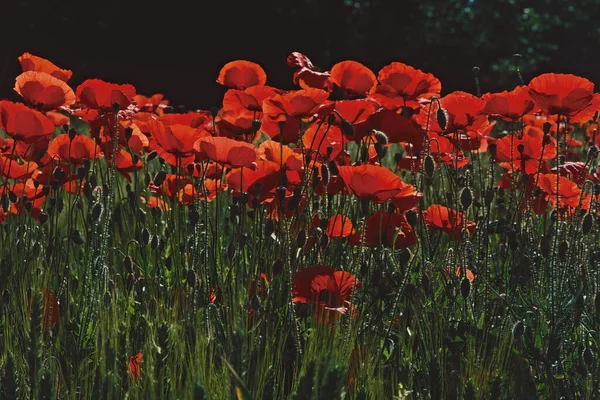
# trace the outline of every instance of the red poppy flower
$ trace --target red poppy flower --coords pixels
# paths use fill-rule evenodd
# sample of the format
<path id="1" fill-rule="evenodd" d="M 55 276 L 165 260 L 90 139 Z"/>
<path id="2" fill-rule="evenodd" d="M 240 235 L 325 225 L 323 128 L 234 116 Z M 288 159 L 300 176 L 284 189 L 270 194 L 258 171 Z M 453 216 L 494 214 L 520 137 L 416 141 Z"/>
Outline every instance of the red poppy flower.
<path id="1" fill-rule="evenodd" d="M 32 217 L 38 219 L 42 207 L 46 200 L 46 195 L 41 186 L 35 186 L 33 179 L 28 179 L 24 182 L 18 182 L 12 185 L 12 191 L 18 199 L 16 203 L 11 203 L 10 212 L 14 214 L 21 214 L 27 211 L 29 209 L 25 205 L 24 199 L 26 198 L 31 206 L 29 213 Z M 5 189 L 8 192 L 9 188 L 3 186 L 0 190 L 0 197 Z"/>
<path id="2" fill-rule="evenodd" d="M 191 184 L 193 183 L 191 179 L 174 174 L 166 174 L 165 180 L 160 186 L 156 186 L 152 180 L 149 185 L 150 192 L 165 196 L 171 198 L 173 198 L 179 193 L 177 192 L 187 184 Z"/>
<path id="3" fill-rule="evenodd" d="M 582 198 L 582 192 L 575 182 L 564 176 L 559 176 L 558 186 L 559 208 L 569 207 L 574 208 L 578 207 Z M 556 208 L 557 186 L 557 176 L 553 172 L 548 174 L 540 174 L 538 181 L 538 187 L 548 194 L 548 198 L 552 205 Z"/>
<path id="4" fill-rule="evenodd" d="M 362 200 L 371 200 L 377 203 L 382 203 L 390 199 L 399 193 L 404 185 L 401 179 L 393 172 L 385 167 L 368 164 L 364 164 L 359 166 L 343 166 L 339 167 L 339 175 L 343 180 L 347 188 L 356 196 Z"/>
<path id="5" fill-rule="evenodd" d="M 123 148 L 119 148 L 116 154 L 115 161 L 115 166 L 118 171 L 122 174 L 129 180 L 130 180 L 128 173 L 130 172 L 139 171 L 144 165 L 142 161 L 138 159 L 134 166 L 133 158 L 131 154 Z M 110 157 L 107 157 L 108 161 L 111 162 Z"/>
<path id="6" fill-rule="evenodd" d="M 258 152 L 255 146 L 247 143 L 223 137 L 203 137 L 196 142 L 194 146 L 197 152 L 202 152 L 209 159 L 219 163 L 227 165 L 232 168 L 247 167 L 254 168 L 258 156 Z"/>
<path id="7" fill-rule="evenodd" d="M 48 111 L 56 109 L 62 106 L 68 106 L 74 104 L 76 100 L 74 92 L 65 82 L 46 73 L 42 72 L 29 71 L 23 73 L 17 77 L 14 89 L 27 103 L 39 109 Z"/>
<path id="8" fill-rule="evenodd" d="M 44 114 L 54 123 L 55 127 L 61 127 L 70 123 L 70 116 L 54 111 L 48 111 Z"/>
<path id="9" fill-rule="evenodd" d="M 227 191 L 228 185 L 214 179 L 206 179 L 204 182 L 203 188 L 198 192 L 197 188 L 191 183 L 186 184 L 179 192 L 178 198 L 181 203 L 188 206 L 192 205 L 197 198 L 203 201 L 210 202 L 217 196 L 217 192 Z"/>
<path id="10" fill-rule="evenodd" d="M 265 85 L 267 77 L 265 72 L 261 66 L 253 62 L 242 60 L 238 60 L 227 63 L 220 71 L 217 82 L 226 87 L 242 90 L 254 86 Z"/>
<path id="11" fill-rule="evenodd" d="M 137 354 L 128 358 L 128 372 L 132 378 L 136 381 L 138 380 L 141 374 L 141 369 L 140 365 L 143 360 L 143 353 L 139 352 Z"/>
<path id="12" fill-rule="evenodd" d="M 148 119 L 147 126 L 151 135 L 150 146 L 155 150 L 168 162 L 173 165 L 177 165 L 177 158 L 184 158 L 192 156 L 195 151 L 194 145 L 196 141 L 209 134 L 200 127 L 192 127 L 188 117 L 183 114 L 168 114 L 156 119 Z M 167 157 L 164 153 L 170 154 L 174 157 Z"/>
<path id="13" fill-rule="evenodd" d="M 295 273 L 292 281 L 293 289 L 293 302 L 311 304 L 314 305 L 313 318 L 320 323 L 332 323 L 343 314 L 347 314 L 352 303 L 346 300 L 352 296 L 354 290 L 361 287 L 360 281 L 347 271 L 335 271 L 332 267 L 321 265 L 305 268 Z"/>
<path id="14" fill-rule="evenodd" d="M 355 233 L 354 227 L 350 218 L 342 214 L 336 214 L 332 216 L 329 220 L 321 220 L 317 213 L 313 217 L 312 222 L 313 228 L 323 227 L 328 237 L 332 238 L 339 237 L 347 237 Z"/>
<path id="15" fill-rule="evenodd" d="M 391 198 L 391 200 L 395 207 L 400 211 L 405 211 L 411 209 L 417 205 L 423 197 L 423 193 L 418 192 L 415 186 L 407 183 L 402 182 L 399 192 Z"/>
<path id="16" fill-rule="evenodd" d="M 380 107 L 376 102 L 370 99 L 357 99 L 353 100 L 346 100 L 336 101 L 334 105 L 334 111 L 331 115 L 335 116 L 334 125 L 341 127 L 347 141 L 360 141 L 369 129 L 372 129 L 370 118 Z M 354 128 L 354 132 L 346 132 L 344 126 L 347 122 Z M 361 130 L 359 127 L 364 124 L 364 134 L 360 138 L 357 134 L 357 130 Z"/>
<path id="17" fill-rule="evenodd" d="M 10 137 L 28 144 L 31 144 L 44 137 L 49 136 L 53 132 L 55 127 L 51 120 L 39 112 L 28 107 L 21 103 L 14 103 L 4 100 L 0 100 L 0 128 Z"/>
<path id="18" fill-rule="evenodd" d="M 455 91 L 441 98 L 439 101 L 443 110 L 446 115 L 446 127 L 440 127 L 436 117 L 439 106 L 437 101 L 433 101 L 431 109 L 431 113 L 429 113 L 429 103 L 426 104 L 416 117 L 417 121 L 422 128 L 439 133 L 447 134 L 472 130 L 477 130 L 487 122 L 487 115 L 480 114 L 485 106 L 485 102 L 481 98 L 465 92 Z"/>
<path id="19" fill-rule="evenodd" d="M 387 108 L 396 108 L 404 106 L 416 106 L 416 101 L 420 98 L 429 98 L 433 96 L 439 96 L 441 91 L 441 82 L 433 75 L 399 62 L 394 62 L 380 69 L 378 76 L 379 84 L 371 90 L 371 97 Z"/>
<path id="20" fill-rule="evenodd" d="M 157 112 L 169 104 L 169 101 L 165 99 L 163 94 L 158 93 L 148 97 L 137 93 L 134 97 L 134 101 L 142 112 Z"/>
<path id="21" fill-rule="evenodd" d="M 293 79 L 293 83 L 305 89 L 310 88 L 316 88 L 331 91 L 333 87 L 333 82 L 329 71 L 321 72 L 314 66 L 308 57 L 298 52 L 293 52 L 288 56 L 287 61 L 288 66 L 300 68 L 294 73 Z"/>
<path id="22" fill-rule="evenodd" d="M 569 74 L 563 74 L 547 73 L 532 79 L 528 86 L 529 88 L 529 94 L 534 102 L 541 108 L 544 113 L 550 115 L 559 114 L 565 116 L 574 116 L 582 110 L 589 106 L 593 98 L 594 83 L 584 78 Z"/>
<path id="23" fill-rule="evenodd" d="M 508 170 L 519 170 L 523 169 L 528 174 L 533 174 L 537 173 L 540 166 L 540 157 L 543 160 L 552 160 L 556 155 L 556 142 L 554 138 L 548 138 L 549 142 L 545 147 L 543 146 L 544 134 L 542 130 L 533 126 L 526 126 L 524 129 L 522 139 L 515 136 L 508 135 L 500 139 L 496 140 L 496 159 L 507 164 L 501 166 Z M 548 165 L 544 162 L 542 162 L 542 169 Z M 542 155 L 542 146 L 545 149 Z M 521 153 L 519 149 L 523 150 Z"/>
<path id="24" fill-rule="evenodd" d="M 84 160 L 89 160 L 103 157 L 103 153 L 100 147 L 96 144 L 95 140 L 81 134 L 77 135 L 71 140 L 68 134 L 62 134 L 51 140 L 46 153 L 52 158 L 57 158 L 61 161 L 66 163 L 69 162 L 75 165 L 83 163 Z"/>
<path id="25" fill-rule="evenodd" d="M 454 239 L 458 241 L 463 225 L 466 225 L 466 229 L 470 235 L 473 232 L 476 226 L 474 222 L 468 221 L 465 222 L 464 214 L 444 206 L 433 204 L 424 213 L 424 221 L 429 228 L 433 230 L 441 230 L 446 232 Z"/>
<path id="26" fill-rule="evenodd" d="M 348 60 L 335 64 L 331 70 L 331 75 L 332 81 L 346 93 L 351 96 L 365 96 L 377 82 L 375 75 L 369 68 L 355 61 Z"/>
<path id="27" fill-rule="evenodd" d="M 25 179 L 29 177 L 36 171 L 38 167 L 37 163 L 24 161 L 19 162 L 18 160 L 7 157 L 0 155 L 0 176 L 1 176 L 7 179 Z"/>
<path id="28" fill-rule="evenodd" d="M 26 52 L 18 58 L 23 72 L 32 71 L 48 73 L 49 74 L 56 78 L 66 82 L 70 79 L 72 75 L 72 71 L 59 68 L 51 62 L 45 59 L 31 54 Z"/>
<path id="29" fill-rule="evenodd" d="M 580 161 L 578 162 L 568 161 L 559 166 L 559 172 L 561 176 L 566 176 L 578 185 L 583 185 L 587 179 L 597 182 L 596 178 L 590 174 L 589 170 L 589 166 L 585 163 Z M 557 168 L 555 167 L 550 171 L 556 173 Z"/>
<path id="30" fill-rule="evenodd" d="M 262 115 L 262 104 L 265 99 L 272 97 L 277 94 L 282 94 L 281 90 L 268 86 L 252 86 L 244 90 L 231 89 L 226 92 L 223 99 L 223 110 L 224 114 L 230 113 L 239 116 L 243 116 L 250 120 L 257 119 L 261 119 Z"/>
<path id="31" fill-rule="evenodd" d="M 113 112 L 113 104 L 118 103 L 121 110 L 126 109 L 130 104 L 136 94 L 136 90 L 134 86 L 130 84 L 123 84 L 123 85 L 111 83 L 98 79 L 88 79 L 78 86 L 76 92 L 77 100 L 88 108 L 95 110 L 100 110 L 106 112 Z"/>
<path id="32" fill-rule="evenodd" d="M 277 186 L 280 178 L 280 165 L 274 162 L 265 160 L 258 160 L 256 169 L 234 169 L 227 174 L 226 179 L 227 183 L 232 190 L 234 195 L 238 195 L 242 193 L 246 192 L 258 198 L 262 201 L 268 197 L 269 192 Z"/>
<path id="33" fill-rule="evenodd" d="M 486 103 L 484 108 L 482 111 L 483 114 L 495 116 L 507 121 L 515 121 L 527 114 L 534 108 L 534 104 L 529 95 L 528 88 L 525 86 L 520 86 L 511 91 L 504 91 L 500 93 L 490 93 L 484 94 L 482 98 Z"/>
<path id="34" fill-rule="evenodd" d="M 42 329 L 43 327 L 43 333 L 46 333 L 50 328 L 58 323 L 59 315 L 59 303 L 57 299 L 51 290 L 46 287 L 42 287 L 41 291 L 43 296 L 44 311 L 43 316 Z"/>
<path id="35" fill-rule="evenodd" d="M 334 159 L 339 155 L 343 148 L 342 147 L 343 137 L 341 129 L 334 125 L 330 125 L 318 121 L 312 123 L 305 132 L 302 138 L 302 141 L 306 151 L 319 156 L 314 158 L 316 159 L 329 161 Z"/>
<path id="36" fill-rule="evenodd" d="M 164 200 L 160 199 L 156 196 L 149 196 L 148 200 L 145 199 L 145 197 L 141 196 L 140 199 L 143 203 L 147 204 L 147 205 L 150 209 L 157 208 L 161 210 L 162 211 L 166 211 L 170 210 L 168 205 Z"/>
<path id="37" fill-rule="evenodd" d="M 412 118 L 408 118 L 400 114 L 396 110 L 383 109 L 379 109 L 364 123 L 358 125 L 355 132 L 354 140 L 358 141 L 371 133 L 373 129 L 381 131 L 386 134 L 389 143 L 409 143 L 414 146 L 413 149 L 414 152 L 419 152 L 422 146 L 423 138 L 423 134 Z"/>
<path id="38" fill-rule="evenodd" d="M 468 164 L 469 158 L 464 156 L 463 151 L 457 151 L 453 143 L 449 139 L 434 132 L 430 132 L 428 136 L 430 141 L 430 151 L 435 160 L 439 163 L 442 163 L 457 168 L 461 168 Z"/>
<path id="39" fill-rule="evenodd" d="M 445 269 L 446 273 L 451 273 L 453 269 L 457 278 L 462 278 L 463 276 L 463 269 L 460 265 L 455 268 L 451 266 L 450 266 Z M 471 284 L 475 279 L 475 275 L 470 269 L 466 268 L 465 275 L 465 276 Z"/>
<path id="40" fill-rule="evenodd" d="M 281 141 L 284 143 L 296 143 L 300 134 L 301 125 L 302 119 L 311 117 L 316 113 L 326 100 L 329 95 L 326 91 L 318 89 L 302 89 L 304 90 L 293 91 L 283 95 L 278 95 L 265 99 L 263 103 L 263 111 L 264 115 L 262 121 L 261 130 L 272 139 Z M 284 124 L 283 129 L 283 137 L 280 139 L 281 133 L 280 123 Z"/>
<path id="41" fill-rule="evenodd" d="M 412 228 L 406 219 L 404 213 L 383 211 L 378 211 L 366 219 L 365 229 L 357 232 L 350 237 L 350 243 L 355 246 L 361 245 L 371 247 L 383 246 L 389 248 L 401 249 L 409 247 L 417 243 L 417 238 Z"/>
<path id="42" fill-rule="evenodd" d="M 265 273 L 261 273 L 258 278 L 258 280 L 254 279 L 250 283 L 248 292 L 249 294 L 249 298 L 251 299 L 255 296 L 264 297 L 269 287 L 269 279 Z"/>

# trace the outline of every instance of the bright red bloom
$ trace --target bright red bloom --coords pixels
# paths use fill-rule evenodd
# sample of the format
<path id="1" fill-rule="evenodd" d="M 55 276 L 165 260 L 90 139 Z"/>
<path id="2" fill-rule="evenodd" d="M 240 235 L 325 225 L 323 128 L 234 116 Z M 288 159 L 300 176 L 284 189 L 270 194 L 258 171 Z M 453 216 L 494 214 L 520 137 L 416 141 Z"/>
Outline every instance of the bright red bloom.
<path id="1" fill-rule="evenodd" d="M 464 156 L 463 151 L 457 151 L 453 143 L 449 139 L 434 132 L 429 132 L 430 148 L 430 153 L 438 163 L 442 163 L 457 168 L 461 168 L 468 164 L 469 158 Z"/>
<path id="2" fill-rule="evenodd" d="M 358 62 L 349 60 L 340 62 L 334 65 L 331 70 L 331 75 L 332 81 L 346 93 L 351 96 L 364 96 L 368 94 L 370 90 L 374 87 L 377 81 L 375 75 L 369 68 Z"/>
<path id="3" fill-rule="evenodd" d="M 164 200 L 160 199 L 156 196 L 149 196 L 148 200 L 146 201 L 145 197 L 141 196 L 140 198 L 143 204 L 145 202 L 150 209 L 157 208 L 161 210 L 162 211 L 166 211 L 170 210 L 168 205 Z"/>
<path id="4" fill-rule="evenodd" d="M 351 305 L 348 300 L 352 295 L 354 290 L 361 287 L 360 281 L 347 271 L 335 271 L 332 267 L 321 265 L 316 266 L 303 269 L 295 273 L 292 281 L 293 289 L 293 301 L 297 303 L 305 303 L 314 305 L 313 318 L 320 323 L 332 323 L 343 314 L 347 314 Z"/>
<path id="5" fill-rule="evenodd" d="M 123 85 L 111 83 L 98 79 L 88 79 L 78 86 L 76 92 L 77 100 L 88 108 L 95 110 L 100 110 L 106 112 L 113 112 L 113 104 L 118 103 L 120 109 L 122 110 L 127 108 L 133 100 L 136 94 L 136 90 L 134 86 L 130 84 L 123 84 Z"/>
<path id="6" fill-rule="evenodd" d="M 313 229 L 318 227 L 324 229 L 327 236 L 332 237 L 347 237 L 355 233 L 354 227 L 350 218 L 342 214 L 336 214 L 332 216 L 329 220 L 321 220 L 316 213 L 313 217 L 312 221 Z"/>
<path id="7" fill-rule="evenodd" d="M 139 378 L 141 374 L 141 369 L 140 364 L 143 360 L 143 353 L 139 352 L 136 355 L 128 357 L 128 372 L 136 382 Z"/>
<path id="8" fill-rule="evenodd" d="M 14 159 L 10 159 L 9 157 L 5 157 L 0 154 L 0 176 L 10 179 L 22 179 L 30 177 L 37 169 L 38 167 L 37 163 L 24 161 L 20 162 Z"/>
<path id="9" fill-rule="evenodd" d="M 225 64 L 220 71 L 217 82 L 226 87 L 242 90 L 254 86 L 265 85 L 267 77 L 265 72 L 261 66 L 253 62 L 242 60 L 237 60 Z"/>
<path id="10" fill-rule="evenodd" d="M 61 161 L 66 163 L 69 162 L 76 165 L 83 163 L 84 160 L 89 160 L 102 157 L 103 153 L 101 149 L 94 140 L 86 136 L 79 134 L 71 141 L 68 134 L 62 134 L 51 140 L 46 153 L 52 158 L 57 158 Z"/>
<path id="11" fill-rule="evenodd" d="M 258 157 L 258 152 L 255 146 L 247 143 L 223 137 L 203 137 L 196 142 L 194 146 L 196 150 L 203 153 L 209 159 L 219 163 L 227 165 L 233 168 L 245 167 L 254 168 Z"/>
<path id="12" fill-rule="evenodd" d="M 433 230 L 441 230 L 446 232 L 454 239 L 458 241 L 463 225 L 465 226 L 469 234 L 473 232 L 476 226 L 474 222 L 469 221 L 465 221 L 464 214 L 444 206 L 433 204 L 424 213 L 424 221 L 429 228 Z"/>
<path id="13" fill-rule="evenodd" d="M 460 265 L 455 268 L 451 266 L 445 268 L 446 273 L 451 273 L 453 269 L 457 278 L 462 278 L 463 276 L 463 269 Z M 475 279 L 475 275 L 470 269 L 466 268 L 465 275 L 465 276 L 471 284 Z"/>
<path id="14" fill-rule="evenodd" d="M 511 91 L 504 91 L 500 93 L 490 93 L 484 94 L 482 98 L 486 103 L 482 113 L 488 115 L 499 117 L 507 121 L 515 121 L 527 114 L 534 108 L 534 104 L 529 95 L 528 88 L 525 86 L 520 86 Z"/>
<path id="15" fill-rule="evenodd" d="M 339 175 L 343 180 L 349 190 L 361 200 L 371 200 L 377 203 L 382 203 L 390 199 L 399 193 L 404 185 L 401 179 L 393 172 L 385 167 L 368 164 L 363 164 L 359 166 L 343 166 L 339 167 Z"/>
<path id="16" fill-rule="evenodd" d="M 441 98 L 439 101 L 443 110 L 446 115 L 446 127 L 440 127 L 436 117 L 439 106 L 437 101 L 433 101 L 431 109 L 431 113 L 429 113 L 429 103 L 426 104 L 417 116 L 417 121 L 422 128 L 439 133 L 447 134 L 472 130 L 476 130 L 482 126 L 487 122 L 487 116 L 480 113 L 485 106 L 485 102 L 480 98 L 469 93 L 459 91 L 455 91 Z"/>
<path id="17" fill-rule="evenodd" d="M 584 109 L 589 106 L 593 98 L 594 83 L 584 78 L 569 74 L 564 74 L 546 73 L 532 79 L 528 86 L 529 88 L 529 94 L 534 102 L 541 108 L 544 113 L 550 115 L 559 114 L 565 116 L 574 116 Z"/>
<path id="18" fill-rule="evenodd" d="M 193 127 L 192 124 L 194 113 L 186 114 L 166 114 L 157 119 L 148 119 L 147 124 L 148 130 L 152 136 L 150 143 L 153 148 L 168 162 L 173 165 L 177 165 L 177 158 L 183 158 L 192 156 L 195 151 L 194 145 L 199 139 L 208 135 L 208 133 L 200 127 Z M 174 157 L 168 157 L 165 153 L 171 154 Z"/>
<path id="19" fill-rule="evenodd" d="M 55 127 L 51 120 L 39 112 L 28 107 L 21 103 L 14 103 L 4 100 L 0 100 L 0 129 L 4 130 L 7 135 L 16 140 L 31 144 L 41 138 L 49 136 L 53 132 Z"/>
<path id="20" fill-rule="evenodd" d="M 16 79 L 14 90 L 29 104 L 36 108 L 47 111 L 56 109 L 62 106 L 68 106 L 74 104 L 76 100 L 74 92 L 65 82 L 46 73 L 42 72 L 29 71 L 21 74 Z"/>
<path id="21" fill-rule="evenodd" d="M 354 139 L 356 141 L 361 139 L 370 134 L 373 129 L 381 131 L 386 134 L 389 143 L 409 143 L 413 145 L 413 152 L 419 152 L 422 146 L 423 136 L 422 132 L 412 119 L 404 117 L 395 110 L 385 109 L 378 109 L 365 123 L 357 125 L 356 133 Z"/>
<path id="22" fill-rule="evenodd" d="M 506 162 L 507 164 L 501 166 L 507 169 L 523 170 L 528 174 L 532 174 L 537 173 L 540 163 L 539 159 L 546 160 L 553 159 L 556 155 L 556 142 L 554 138 L 548 138 L 549 142 L 544 148 L 544 153 L 542 154 L 544 135 L 542 130 L 533 126 L 526 126 L 524 129 L 522 139 L 515 136 L 508 135 L 496 141 L 496 159 L 501 162 Z M 546 163 L 542 162 L 542 169 L 546 167 Z M 524 150 L 519 153 L 519 149 Z"/>
<path id="23" fill-rule="evenodd" d="M 328 92 L 318 89 L 302 89 L 304 90 L 293 91 L 283 95 L 276 95 L 264 100 L 263 105 L 263 111 L 264 115 L 262 121 L 261 130 L 272 139 L 280 141 L 284 143 L 296 143 L 300 133 L 302 119 L 312 117 L 320 108 L 329 96 Z M 283 124 L 283 136 L 281 139 L 281 130 L 280 123 Z"/>
<path id="24" fill-rule="evenodd" d="M 585 195 L 582 199 L 582 191 L 575 182 L 564 176 L 560 176 L 558 182 L 559 208 L 569 207 L 576 208 L 580 203 L 580 199 L 582 202 L 582 207 L 587 208 L 583 206 Z M 557 177 L 555 173 L 550 173 L 548 174 L 540 174 L 538 182 L 538 187 L 548 194 L 548 198 L 552 205 L 556 208 L 557 186 Z"/>
<path id="25" fill-rule="evenodd" d="M 58 67 L 51 62 L 45 59 L 31 54 L 26 52 L 18 58 L 23 72 L 32 71 L 48 73 L 49 74 L 56 78 L 66 82 L 71 78 L 72 74 L 71 70 L 62 69 Z"/>
<path id="26" fill-rule="evenodd" d="M 305 89 L 310 88 L 314 88 L 331 91 L 333 87 L 333 82 L 329 71 L 321 72 L 314 66 L 308 57 L 298 52 L 292 52 L 287 58 L 287 62 L 288 66 L 300 68 L 294 73 L 293 80 L 294 84 L 299 85 L 300 87 Z"/>
<path id="27" fill-rule="evenodd" d="M 401 249 L 409 247 L 417 243 L 417 238 L 412 228 L 406 219 L 404 214 L 397 211 L 391 213 L 387 211 L 377 211 L 366 220 L 365 229 L 357 232 L 350 237 L 350 243 L 356 246 L 361 245 L 371 247 L 383 246 L 389 248 Z"/>
<path id="28" fill-rule="evenodd" d="M 59 303 L 57 299 L 52 291 L 46 287 L 42 287 L 41 291 L 43 296 L 44 311 L 43 316 L 43 320 L 42 325 L 43 333 L 46 333 L 50 328 L 58 323 L 59 315 Z"/>
<path id="29" fill-rule="evenodd" d="M 378 101 L 382 105 L 387 108 L 396 108 L 409 105 L 413 105 L 420 98 L 429 98 L 433 96 L 439 96 L 441 91 L 441 82 L 432 73 L 425 73 L 420 70 L 399 62 L 394 62 L 380 69 L 378 76 L 379 84 L 371 90 L 371 97 Z"/>
<path id="30" fill-rule="evenodd" d="M 339 127 L 317 121 L 310 125 L 303 135 L 302 140 L 304 146 L 307 151 L 311 151 L 313 155 L 317 155 L 320 157 L 314 157 L 315 159 L 324 160 L 333 160 L 339 155 L 342 150 L 343 135 Z"/>
<path id="31" fill-rule="evenodd" d="M 238 195 L 241 193 L 248 192 L 253 196 L 259 198 L 261 201 L 268 197 L 269 192 L 275 188 L 278 184 L 280 176 L 280 165 L 274 162 L 265 160 L 258 160 L 256 169 L 234 169 L 227 174 L 226 180 L 234 195 Z"/>
<path id="32" fill-rule="evenodd" d="M 44 114 L 54 123 L 55 127 L 61 127 L 70 123 L 70 116 L 54 111 L 48 111 Z"/>
<path id="33" fill-rule="evenodd" d="M 214 179 L 206 179 L 204 182 L 203 188 L 198 192 L 195 186 L 190 183 L 186 184 L 179 192 L 178 198 L 181 203 L 188 206 L 193 204 L 196 199 L 199 199 L 203 201 L 210 202 L 217 196 L 217 192 L 227 191 L 228 185 Z"/>
<path id="34" fill-rule="evenodd" d="M 169 104 L 169 101 L 165 99 L 163 94 L 158 93 L 149 97 L 139 94 L 134 95 L 134 100 L 141 112 L 156 112 L 160 114 L 160 110 Z"/>
<path id="35" fill-rule="evenodd" d="M 417 205 L 423 197 L 423 193 L 418 192 L 416 187 L 410 184 L 402 182 L 399 192 L 391 198 L 391 200 L 395 207 L 400 211 L 405 211 L 411 209 Z"/>
<path id="36" fill-rule="evenodd" d="M 368 130 L 373 128 L 371 118 L 380 107 L 376 102 L 370 99 L 356 99 L 354 100 L 346 100 L 336 101 L 334 105 L 334 111 L 331 115 L 335 117 L 334 125 L 339 126 L 342 130 L 347 141 L 359 141 L 367 134 Z M 350 123 L 354 129 L 353 135 L 350 135 L 349 132 L 344 132 L 344 123 Z"/>

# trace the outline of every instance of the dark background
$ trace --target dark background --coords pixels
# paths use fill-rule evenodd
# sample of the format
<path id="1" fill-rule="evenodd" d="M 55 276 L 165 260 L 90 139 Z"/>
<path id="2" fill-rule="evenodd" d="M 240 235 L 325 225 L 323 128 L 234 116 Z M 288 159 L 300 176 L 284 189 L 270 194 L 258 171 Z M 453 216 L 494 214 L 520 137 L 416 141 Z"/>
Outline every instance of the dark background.
<path id="1" fill-rule="evenodd" d="M 141 94 L 164 93 L 174 106 L 182 104 L 190 108 L 206 108 L 219 105 L 224 89 L 215 82 L 219 70 L 227 61 L 245 59 L 260 63 L 267 73 L 269 85 L 291 89 L 293 69 L 286 66 L 286 56 L 293 51 L 303 52 L 318 66 L 328 70 L 335 62 L 351 59 L 364 63 L 375 72 L 390 61 L 401 61 L 433 74 L 442 80 L 444 94 L 457 89 L 474 92 L 471 68 L 476 65 L 481 68 L 481 85 L 484 92 L 512 88 L 518 83 L 512 56 L 516 52 L 523 55 L 520 66 L 525 82 L 541 72 L 565 72 L 583 76 L 600 84 L 600 8 L 597 0 L 566 1 L 562 0 L 342 0 L 186 1 L 42 0 L 6 0 L 10 5 L 3 5 L 0 70 L 0 97 L 17 98 L 12 90 L 14 79 L 21 71 L 16 57 L 27 51 L 49 59 L 59 66 L 73 70 L 74 74 L 70 82 L 74 88 L 86 78 L 98 78 L 117 83 L 132 83 Z"/>

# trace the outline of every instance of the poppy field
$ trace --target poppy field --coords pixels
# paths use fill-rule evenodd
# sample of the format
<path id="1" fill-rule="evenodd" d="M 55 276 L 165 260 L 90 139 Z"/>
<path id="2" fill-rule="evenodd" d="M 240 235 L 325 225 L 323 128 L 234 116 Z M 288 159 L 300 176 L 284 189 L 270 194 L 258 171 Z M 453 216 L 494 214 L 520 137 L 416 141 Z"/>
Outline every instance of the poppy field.
<path id="1" fill-rule="evenodd" d="M 343 61 L 321 71 L 304 54 L 293 52 L 287 59 L 293 91 L 271 87 L 262 66 L 246 60 L 229 61 L 213 78 L 223 87 L 222 103 L 207 111 L 169 105 L 168 94 L 141 95 L 133 85 L 90 79 L 74 84 L 76 73 L 27 52 L 18 59 L 23 71 L 14 81 L 20 101 L 0 100 L 0 398 L 5 399 L 555 399 L 600 399 L 600 241 L 599 219 L 600 173 L 598 156 L 600 96 L 591 81 L 574 75 L 546 73 L 525 81 L 516 67 L 513 86 L 500 93 L 483 93 L 474 67 L 471 92 L 445 92 L 435 75 L 396 61 L 375 71 L 356 61 Z"/>

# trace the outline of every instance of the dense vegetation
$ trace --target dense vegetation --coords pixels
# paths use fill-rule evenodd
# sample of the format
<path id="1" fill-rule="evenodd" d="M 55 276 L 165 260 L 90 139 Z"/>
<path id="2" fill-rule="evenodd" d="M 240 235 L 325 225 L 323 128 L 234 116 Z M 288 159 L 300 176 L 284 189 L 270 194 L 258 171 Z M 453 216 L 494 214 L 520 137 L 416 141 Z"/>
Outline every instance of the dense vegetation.
<path id="1" fill-rule="evenodd" d="M 227 63 L 216 78 L 227 89 L 220 108 L 193 111 L 169 106 L 163 95 L 143 96 L 131 85 L 89 79 L 73 90 L 68 83 L 72 72 L 26 52 L 19 59 L 23 73 L 16 78 L 15 89 L 23 103 L 0 100 L 0 394 L 5 398 L 333 399 L 444 398 L 487 399 L 542 398 L 599 398 L 600 252 L 598 221 L 599 182 L 597 121 L 600 99 L 587 79 L 565 74 L 544 74 L 505 92 L 480 94 L 478 70 L 473 70 L 475 93 L 443 92 L 439 78 L 399 62 L 383 65 L 377 75 L 357 61 L 343 61 L 322 72 L 303 54 L 293 53 L 287 58 L 297 90 L 286 91 L 267 85 L 267 75 L 257 63 L 239 60 Z M 511 79 L 523 81 L 518 68 Z"/>

